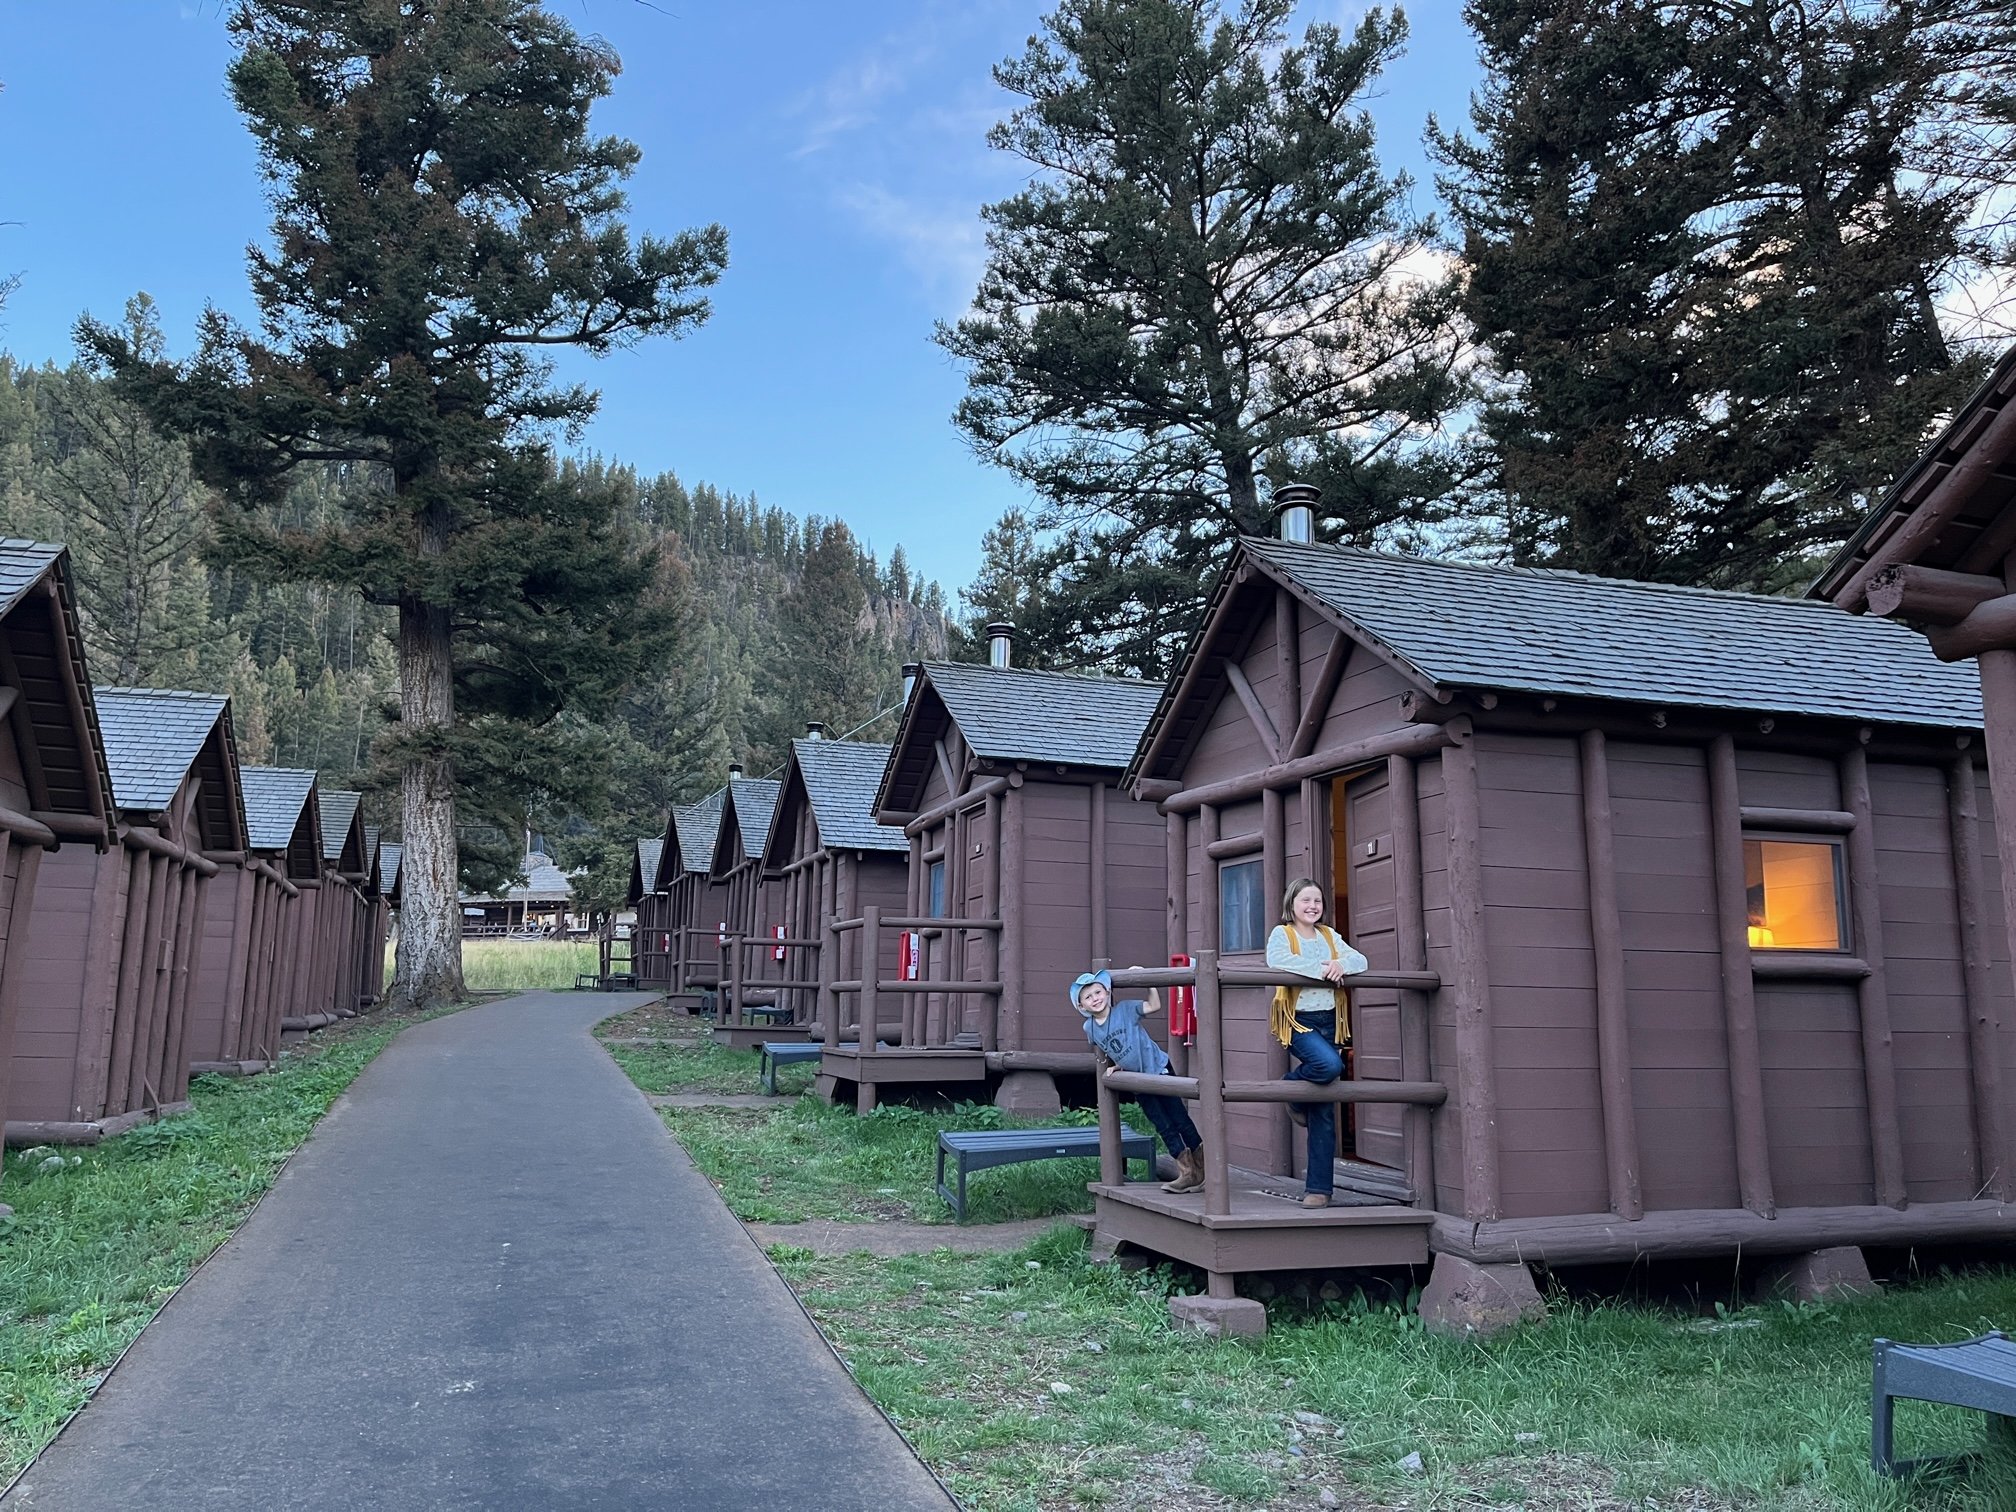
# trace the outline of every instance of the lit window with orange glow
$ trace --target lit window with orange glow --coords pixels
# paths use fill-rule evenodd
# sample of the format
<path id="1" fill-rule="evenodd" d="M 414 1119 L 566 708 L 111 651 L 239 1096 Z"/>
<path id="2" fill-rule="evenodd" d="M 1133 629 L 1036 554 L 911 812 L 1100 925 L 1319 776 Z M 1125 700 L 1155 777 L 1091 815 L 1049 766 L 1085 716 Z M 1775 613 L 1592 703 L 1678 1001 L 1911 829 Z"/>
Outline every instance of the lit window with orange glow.
<path id="1" fill-rule="evenodd" d="M 1839 951 L 1847 948 L 1842 910 L 1842 846 L 1828 841 L 1765 839 L 1745 839 L 1744 852 L 1749 944 L 1758 949 Z"/>

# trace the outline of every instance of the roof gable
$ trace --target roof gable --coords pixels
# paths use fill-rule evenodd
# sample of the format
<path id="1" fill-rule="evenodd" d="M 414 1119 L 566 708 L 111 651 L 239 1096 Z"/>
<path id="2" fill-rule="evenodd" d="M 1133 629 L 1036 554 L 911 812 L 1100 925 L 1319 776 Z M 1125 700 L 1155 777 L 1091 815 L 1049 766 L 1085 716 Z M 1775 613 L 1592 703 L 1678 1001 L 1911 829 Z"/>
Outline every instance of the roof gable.
<path id="1" fill-rule="evenodd" d="M 638 838 L 635 843 L 629 889 L 628 901 L 633 907 L 645 896 L 659 890 L 658 878 L 664 839 L 660 836 Z"/>
<path id="2" fill-rule="evenodd" d="M 247 765 L 241 771 L 241 787 L 248 829 L 249 848 L 264 851 L 278 851 L 286 849 L 303 823 L 309 819 L 309 799 L 315 788 L 317 774 L 312 770 Z"/>
<path id="3" fill-rule="evenodd" d="M 820 845 L 826 848 L 906 852 L 910 843 L 900 828 L 878 824 L 873 817 L 875 800 L 889 762 L 892 746 L 877 743 L 816 739 L 794 739 L 765 854 L 780 859 L 789 842 L 783 830 L 800 803 L 810 806 Z"/>
<path id="4" fill-rule="evenodd" d="M 359 813 L 361 794 L 353 791 L 329 790 L 318 792 L 319 817 L 322 839 L 322 859 L 341 873 L 362 875 L 365 871 L 362 827 Z"/>
<path id="5" fill-rule="evenodd" d="M 60 546 L 8 538 L 0 541 L 0 636 L 14 662 L 12 687 L 18 689 L 18 703 L 10 719 L 21 741 L 24 771 L 31 807 L 65 815 L 87 815 L 108 825 L 117 807 L 90 686 L 67 549 Z"/>
<path id="6" fill-rule="evenodd" d="M 725 796 L 724 788 L 691 805 L 673 807 L 669 818 L 667 836 L 672 843 L 661 855 L 661 878 L 667 887 L 681 874 L 712 872 L 715 848 L 720 832 L 720 815 Z"/>
<path id="7" fill-rule="evenodd" d="M 974 754 L 983 759 L 1119 771 L 1125 770 L 1158 703 L 1161 686 L 1133 679 L 945 662 L 924 663 L 916 681 L 876 796 L 876 813 L 913 811 L 931 769 L 933 742 L 942 737 L 944 721 L 954 724 Z"/>
<path id="8" fill-rule="evenodd" d="M 380 854 L 380 895 L 396 900 L 399 896 L 400 867 L 403 856 L 403 845 L 387 842 L 382 846 Z"/>
<path id="9" fill-rule="evenodd" d="M 729 783 L 724 791 L 718 831 L 710 872 L 718 879 L 741 860 L 762 861 L 780 788 L 778 781 L 766 779 L 738 778 Z"/>
<path id="10" fill-rule="evenodd" d="M 165 812 L 194 768 L 202 780 L 196 808 L 207 848 L 243 849 L 245 838 L 241 782 L 226 696 L 188 691 L 127 688 L 95 688 L 93 694 L 116 803 L 123 812 Z"/>
<path id="11" fill-rule="evenodd" d="M 1171 753 L 1163 736 L 1176 699 L 1204 695 L 1203 664 L 1238 653 L 1225 642 L 1238 620 L 1236 597 L 1224 591 L 1246 564 L 1287 585 L 1348 633 L 1429 687 L 1497 689 L 1668 706 L 1951 728 L 1979 726 L 1980 693 L 1969 668 L 1941 665 L 1915 632 L 1811 601 L 1606 579 L 1577 573 L 1390 556 L 1344 547 L 1245 539 L 1227 566 L 1208 617 L 1162 703 L 1136 766 L 1140 775 L 1166 775 Z"/>

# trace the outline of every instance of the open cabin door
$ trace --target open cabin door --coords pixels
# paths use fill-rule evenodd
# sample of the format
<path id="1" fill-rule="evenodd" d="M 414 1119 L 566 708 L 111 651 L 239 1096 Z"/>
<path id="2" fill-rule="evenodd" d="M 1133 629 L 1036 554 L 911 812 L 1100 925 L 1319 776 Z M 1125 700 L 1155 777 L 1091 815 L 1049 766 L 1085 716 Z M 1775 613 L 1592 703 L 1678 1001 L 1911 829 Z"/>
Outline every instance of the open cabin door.
<path id="1" fill-rule="evenodd" d="M 1347 939 L 1367 958 L 1373 971 L 1394 971 L 1398 964 L 1390 790 L 1384 768 L 1332 783 L 1333 875 L 1339 880 L 1339 923 Z M 1350 992 L 1353 1049 L 1351 1075 L 1359 1080 L 1400 1080 L 1402 1075 L 1399 993 L 1392 989 L 1356 988 Z M 1360 1161 L 1405 1170 L 1402 1129 L 1403 1108 L 1393 1104 L 1357 1104 L 1354 1109 L 1354 1154 Z"/>

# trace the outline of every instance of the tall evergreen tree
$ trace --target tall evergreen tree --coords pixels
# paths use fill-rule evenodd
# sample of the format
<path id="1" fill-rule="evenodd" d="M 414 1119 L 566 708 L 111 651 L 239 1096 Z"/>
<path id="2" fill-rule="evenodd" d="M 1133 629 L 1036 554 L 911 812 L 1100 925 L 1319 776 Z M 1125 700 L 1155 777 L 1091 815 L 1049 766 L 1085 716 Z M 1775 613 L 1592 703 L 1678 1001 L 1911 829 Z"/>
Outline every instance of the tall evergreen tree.
<path id="1" fill-rule="evenodd" d="M 1023 55 L 996 68 L 996 81 L 1024 102 L 989 138 L 1037 170 L 1029 189 L 985 208 L 989 261 L 971 313 L 938 337 L 970 370 L 957 422 L 982 454 L 1030 483 L 1046 506 L 1037 523 L 1059 532 L 1052 555 L 1064 604 L 1051 654 L 1156 674 L 1189 625 L 1211 560 L 1233 534 L 1268 529 L 1265 481 L 1320 465 L 1351 512 L 1329 511 L 1328 532 L 1363 540 L 1441 495 L 1447 462 L 1428 441 L 1461 395 L 1456 353 L 1439 290 L 1411 275 L 1431 228 L 1408 210 L 1406 180 L 1381 172 L 1365 98 L 1407 34 L 1401 14 L 1372 10 L 1350 35 L 1320 23 L 1289 41 L 1290 0 L 1063 0 Z M 1424 471 L 1395 490 L 1386 463 L 1398 456 Z"/>
<path id="2" fill-rule="evenodd" d="M 1463 309 L 1505 380 L 1483 412 L 1491 504 L 1502 512 L 1513 559 L 1642 578 L 1770 589 L 1804 573 L 1803 559 L 1851 530 L 1868 501 L 1919 450 L 1928 423 L 1963 396 L 1982 368 L 1943 331 L 1939 303 L 1960 282 L 2007 257 L 2006 240 L 1974 225 L 2007 129 L 1994 123 L 1993 54 L 2016 37 L 2006 10 L 1974 0 L 1767 0 L 1717 7 L 1660 0 L 1470 0 L 1465 14 L 1480 38 L 1487 82 L 1472 103 L 1472 136 L 1432 132 L 1467 264 Z"/>
<path id="3" fill-rule="evenodd" d="M 973 581 L 959 594 L 968 611 L 964 628 L 969 646 L 985 651 L 987 624 L 1001 621 L 1015 626 L 1018 633 L 1018 664 L 1039 668 L 1053 665 L 1056 642 L 1062 637 L 1055 618 L 1058 607 L 1054 586 L 1056 570 L 1028 513 L 1020 507 L 1011 507 L 982 537 L 980 565 Z"/>
<path id="4" fill-rule="evenodd" d="M 68 438 L 65 453 L 49 463 L 42 487 L 43 502 L 60 513 L 73 555 L 86 634 L 95 674 L 122 686 L 153 682 L 207 633 L 202 614 L 190 614 L 190 595 L 174 592 L 195 565 L 203 504 L 184 443 L 160 434 L 143 412 L 82 370 L 65 374 L 56 384 L 56 420 Z M 152 299 L 141 293 L 128 302 L 119 338 L 144 362 L 162 362 L 166 347 Z"/>
<path id="5" fill-rule="evenodd" d="M 570 780 L 563 710 L 603 708 L 657 645 L 652 563 L 615 524 L 613 498 L 556 476 L 545 437 L 586 422 L 597 402 L 591 390 L 554 384 L 544 350 L 563 345 L 597 354 L 652 334 L 680 334 L 707 316 L 703 290 L 725 267 L 725 235 L 717 226 L 665 240 L 629 236 L 622 183 L 640 157 L 632 143 L 590 134 L 590 107 L 609 92 L 618 60 L 530 0 L 242 0 L 232 13 L 231 93 L 254 133 L 276 207 L 272 245 L 249 252 L 259 333 L 207 312 L 198 355 L 186 368 L 148 361 L 115 331 L 85 321 L 81 339 L 170 430 L 190 435 L 198 472 L 223 493 L 216 523 L 220 555 L 260 578 L 335 584 L 397 609 L 401 720 L 385 751 L 401 770 L 404 908 L 393 999 L 412 1004 L 460 994 L 457 777 L 497 799 L 503 784 L 562 791 Z M 317 462 L 364 468 L 379 484 L 312 529 L 276 529 L 267 511 L 297 469 Z"/>
<path id="6" fill-rule="evenodd" d="M 771 668 L 770 738 L 762 753 L 769 761 L 781 760 L 790 739 L 803 733 L 808 722 L 818 721 L 839 735 L 876 713 L 884 690 L 884 658 L 878 654 L 877 633 L 866 584 L 875 580 L 872 568 L 864 575 L 862 550 L 845 523 L 835 520 L 807 520 L 807 543 L 799 578 L 776 607 L 777 627 L 782 646 L 790 649 Z"/>

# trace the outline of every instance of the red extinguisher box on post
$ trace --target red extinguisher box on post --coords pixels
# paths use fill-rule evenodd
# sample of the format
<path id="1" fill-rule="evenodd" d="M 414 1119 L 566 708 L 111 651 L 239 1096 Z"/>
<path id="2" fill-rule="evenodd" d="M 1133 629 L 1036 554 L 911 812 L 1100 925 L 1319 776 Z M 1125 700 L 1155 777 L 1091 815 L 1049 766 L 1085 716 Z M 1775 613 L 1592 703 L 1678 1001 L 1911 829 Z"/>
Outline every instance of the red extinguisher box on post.
<path id="1" fill-rule="evenodd" d="M 899 934 L 899 950 L 898 979 L 905 981 L 919 981 L 920 951 L 920 935 L 914 931 L 904 931 Z"/>
<path id="2" fill-rule="evenodd" d="M 1169 991 L 1169 1032 L 1172 1040 L 1179 1038 L 1187 1045 L 1194 1044 L 1196 1024 L 1194 988 L 1186 986 L 1174 986 Z M 1193 963 L 1188 954 L 1173 954 L 1170 959 L 1171 967 L 1187 967 Z"/>

